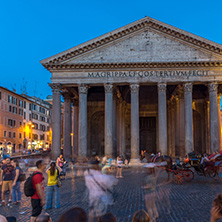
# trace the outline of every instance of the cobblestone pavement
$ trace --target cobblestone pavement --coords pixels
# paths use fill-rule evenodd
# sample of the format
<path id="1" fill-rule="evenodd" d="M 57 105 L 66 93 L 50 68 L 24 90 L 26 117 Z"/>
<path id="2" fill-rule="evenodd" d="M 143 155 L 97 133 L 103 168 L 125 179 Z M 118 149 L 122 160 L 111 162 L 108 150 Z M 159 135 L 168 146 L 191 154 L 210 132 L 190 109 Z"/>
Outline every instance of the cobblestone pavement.
<path id="1" fill-rule="evenodd" d="M 157 204 L 159 215 L 158 222 L 185 222 L 183 221 L 192 222 L 207 222 L 210 218 L 210 211 L 213 199 L 218 193 L 222 193 L 222 183 L 216 180 L 209 178 L 201 177 L 195 174 L 194 180 L 190 182 L 186 182 L 182 185 L 177 185 L 172 182 L 159 187 L 157 198 Z M 141 168 L 134 168 L 130 169 L 124 169 L 123 174 L 124 178 L 119 180 L 119 182 L 115 189 L 116 200 L 114 205 L 109 210 L 118 218 L 118 222 L 126 222 L 131 221 L 134 213 L 140 209 L 145 209 L 144 197 L 145 191 L 141 188 L 144 184 L 144 179 L 147 173 Z M 67 209 L 74 206 L 79 206 L 88 211 L 88 202 L 85 187 L 84 178 L 76 175 L 75 171 L 69 171 L 66 178 L 60 190 L 61 196 L 61 209 L 56 209 L 48 210 L 48 213 L 52 216 L 53 221 L 57 221 L 59 216 Z M 22 204 L 19 206 L 8 206 L 0 207 L 0 214 L 7 216 L 15 216 L 18 221 L 29 221 L 31 213 L 30 199 L 22 195 Z M 167 173 L 162 173 L 159 180 L 166 181 Z M 161 197 L 169 197 L 170 203 L 169 209 L 168 210 L 166 199 Z"/>

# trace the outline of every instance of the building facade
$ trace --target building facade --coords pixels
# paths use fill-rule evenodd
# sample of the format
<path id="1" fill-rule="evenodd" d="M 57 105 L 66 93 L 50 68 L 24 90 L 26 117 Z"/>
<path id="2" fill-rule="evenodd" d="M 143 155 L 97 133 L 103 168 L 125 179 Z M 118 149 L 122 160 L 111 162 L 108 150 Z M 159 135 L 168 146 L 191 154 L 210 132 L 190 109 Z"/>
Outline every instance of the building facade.
<path id="1" fill-rule="evenodd" d="M 61 144 L 61 106 L 61 93 L 64 98 L 64 124 L 65 128 L 64 141 L 64 149 L 67 156 L 78 151 L 78 155 L 83 158 L 94 154 L 103 155 L 118 155 L 129 156 L 132 162 L 137 160 L 141 150 L 145 150 L 149 153 L 158 152 L 169 155 L 183 157 L 188 153 L 194 150 L 201 153 L 218 151 L 221 146 L 221 128 L 219 119 L 220 99 L 222 76 L 222 45 L 213 42 L 148 17 L 142 19 L 51 57 L 40 61 L 52 74 L 51 83 L 53 94 L 52 125 L 52 140 L 53 158 L 59 155 Z M 71 148 L 72 130 L 73 127 L 74 150 Z M 73 107 L 74 112 L 73 122 L 71 116 L 71 103 Z"/>
<path id="2" fill-rule="evenodd" d="M 20 95 L 3 87 L 0 87 L 0 156 L 4 152 L 11 154 L 17 152 L 22 152 L 26 149 L 32 149 L 47 148 L 51 147 L 51 140 L 52 136 L 51 129 L 51 105 L 48 103 L 40 99 L 26 96 L 27 95 Z"/>

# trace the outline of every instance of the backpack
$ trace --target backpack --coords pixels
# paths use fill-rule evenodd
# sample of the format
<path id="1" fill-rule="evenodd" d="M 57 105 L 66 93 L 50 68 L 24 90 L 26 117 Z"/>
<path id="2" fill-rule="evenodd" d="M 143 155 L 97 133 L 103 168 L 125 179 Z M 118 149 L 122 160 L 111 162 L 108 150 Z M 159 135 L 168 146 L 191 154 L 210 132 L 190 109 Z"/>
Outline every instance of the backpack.
<path id="1" fill-rule="evenodd" d="M 24 184 L 24 194 L 28 197 L 30 197 L 34 195 L 35 193 L 35 189 L 33 187 L 32 179 L 34 175 L 38 174 L 42 174 L 40 172 L 36 172 L 36 173 L 31 174 L 26 180 Z"/>
<path id="2" fill-rule="evenodd" d="M 19 175 L 17 181 L 20 181 L 21 182 L 26 180 L 26 175 L 19 166 Z"/>

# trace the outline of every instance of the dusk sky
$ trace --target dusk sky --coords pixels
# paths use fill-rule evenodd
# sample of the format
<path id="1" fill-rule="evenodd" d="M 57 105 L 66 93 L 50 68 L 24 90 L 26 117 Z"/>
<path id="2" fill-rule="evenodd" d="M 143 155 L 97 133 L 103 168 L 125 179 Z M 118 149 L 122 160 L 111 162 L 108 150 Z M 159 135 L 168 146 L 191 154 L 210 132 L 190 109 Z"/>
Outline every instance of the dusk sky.
<path id="1" fill-rule="evenodd" d="M 0 42 L 1 80 L 0 85 L 11 90 L 15 87 L 17 94 L 27 90 L 28 95 L 44 98 L 51 93 L 51 88 L 47 85 L 50 81 L 51 74 L 40 64 L 40 60 L 49 57 L 86 41 L 123 26 L 142 18 L 148 16 L 213 41 L 222 44 L 222 0 L 214 0 L 210 1 L 202 0 L 185 1 L 163 0 L 139 0 L 135 1 L 129 0 L 98 1 L 50 0 L 40 0 L 36 1 L 30 0 L 0 0 L 0 22 L 1 26 Z"/>

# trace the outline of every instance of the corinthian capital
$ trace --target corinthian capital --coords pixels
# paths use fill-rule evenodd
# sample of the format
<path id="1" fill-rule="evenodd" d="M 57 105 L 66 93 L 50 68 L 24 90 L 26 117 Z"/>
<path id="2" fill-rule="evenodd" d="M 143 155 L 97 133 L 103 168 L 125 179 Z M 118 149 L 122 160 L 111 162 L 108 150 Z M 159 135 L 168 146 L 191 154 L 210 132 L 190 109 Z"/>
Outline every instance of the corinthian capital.
<path id="1" fill-rule="evenodd" d="M 78 86 L 79 94 L 87 94 L 88 92 L 88 85 L 84 84 L 82 84 Z"/>
<path id="2" fill-rule="evenodd" d="M 185 83 L 183 86 L 185 92 L 192 92 L 192 83 Z"/>
<path id="3" fill-rule="evenodd" d="M 217 83 L 213 82 L 209 83 L 208 86 L 209 92 L 216 92 L 217 93 L 218 86 Z"/>
<path id="4" fill-rule="evenodd" d="M 133 93 L 140 91 L 139 90 L 139 84 L 132 84 L 130 85 L 131 93 Z"/>
<path id="5" fill-rule="evenodd" d="M 52 88 L 52 92 L 55 93 L 61 93 L 62 86 L 60 85 L 62 84 L 50 83 L 49 82 L 49 86 Z"/>
<path id="6" fill-rule="evenodd" d="M 158 83 L 158 92 L 165 92 L 166 90 L 166 83 Z"/>
<path id="7" fill-rule="evenodd" d="M 113 91 L 113 85 L 109 83 L 105 84 L 104 83 L 105 93 L 112 93 Z"/>

